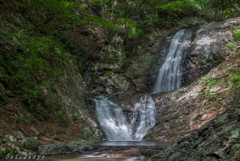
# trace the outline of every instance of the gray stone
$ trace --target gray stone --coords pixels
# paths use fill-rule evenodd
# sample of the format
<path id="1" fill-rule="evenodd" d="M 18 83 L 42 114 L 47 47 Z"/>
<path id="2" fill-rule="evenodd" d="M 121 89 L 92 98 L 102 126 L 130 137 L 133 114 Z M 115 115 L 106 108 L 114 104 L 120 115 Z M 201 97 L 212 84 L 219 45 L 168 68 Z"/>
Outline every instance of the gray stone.
<path id="1" fill-rule="evenodd" d="M 202 121 L 206 119 L 208 115 L 207 114 L 203 114 L 205 115 L 202 115 L 201 119 Z"/>
<path id="2" fill-rule="evenodd" d="M 22 132 L 20 131 L 15 131 L 14 130 L 13 135 L 17 140 L 21 140 L 24 139 L 24 136 Z"/>
<path id="3" fill-rule="evenodd" d="M 11 143 L 15 142 L 16 140 L 17 139 L 13 136 L 9 136 L 9 139 Z"/>

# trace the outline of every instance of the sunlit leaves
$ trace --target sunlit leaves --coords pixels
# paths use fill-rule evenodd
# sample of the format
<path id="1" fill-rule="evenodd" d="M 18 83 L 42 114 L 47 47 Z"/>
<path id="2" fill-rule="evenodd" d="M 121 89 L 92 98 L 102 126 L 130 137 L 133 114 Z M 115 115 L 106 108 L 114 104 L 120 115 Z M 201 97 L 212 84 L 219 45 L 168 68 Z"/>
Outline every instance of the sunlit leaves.
<path id="1" fill-rule="evenodd" d="M 240 29 L 237 29 L 233 31 L 235 38 L 240 39 Z"/>
<path id="2" fill-rule="evenodd" d="M 163 5 L 159 5 L 154 8 L 158 9 L 167 10 L 178 11 L 182 11 L 182 9 L 184 9 L 187 5 L 187 4 L 181 1 L 174 1 L 176 2 L 171 2 Z"/>
<path id="3" fill-rule="evenodd" d="M 186 3 L 190 4 L 189 5 L 194 7 L 200 10 L 201 10 L 203 6 L 208 5 L 210 2 L 210 0 L 186 0 Z"/>
<path id="4" fill-rule="evenodd" d="M 122 28 L 118 27 L 113 23 L 109 22 L 105 20 L 101 17 L 97 16 L 89 16 L 85 18 L 86 21 L 91 24 L 91 23 L 96 24 L 102 27 L 102 28 L 111 29 L 120 29 Z"/>

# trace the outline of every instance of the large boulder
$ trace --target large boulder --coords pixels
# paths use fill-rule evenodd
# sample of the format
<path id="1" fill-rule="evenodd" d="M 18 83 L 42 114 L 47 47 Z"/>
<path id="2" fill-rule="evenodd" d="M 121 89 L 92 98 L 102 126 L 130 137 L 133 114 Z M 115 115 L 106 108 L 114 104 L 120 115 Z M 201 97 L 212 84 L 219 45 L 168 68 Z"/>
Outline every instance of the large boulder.
<path id="1" fill-rule="evenodd" d="M 26 138 L 24 142 L 24 148 L 28 150 L 37 151 L 38 149 L 38 145 L 39 145 L 37 137 L 28 137 L 30 138 Z"/>

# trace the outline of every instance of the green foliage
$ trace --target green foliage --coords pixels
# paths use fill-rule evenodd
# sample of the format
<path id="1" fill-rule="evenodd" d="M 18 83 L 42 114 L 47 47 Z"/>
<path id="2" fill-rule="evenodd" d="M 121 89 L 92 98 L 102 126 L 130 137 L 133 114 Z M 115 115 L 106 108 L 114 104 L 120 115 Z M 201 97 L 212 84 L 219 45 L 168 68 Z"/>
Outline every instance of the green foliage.
<path id="1" fill-rule="evenodd" d="M 62 69 L 58 67 L 57 63 L 60 63 L 65 56 L 65 54 L 63 51 L 63 45 L 57 41 L 55 39 L 53 36 L 41 36 L 29 35 L 21 31 L 12 34 L 8 33 L 11 35 L 12 39 L 7 39 L 5 36 L 5 41 L 8 45 L 5 46 L 4 54 L 0 56 L 0 59 L 6 60 L 0 62 L 2 68 L 0 68 L 0 79 L 7 81 L 4 73 L 10 73 L 7 77 L 9 83 L 14 85 L 14 89 L 16 93 L 20 94 L 21 98 L 32 100 L 38 98 L 41 94 L 41 90 L 45 88 L 51 88 L 55 87 L 54 83 L 62 74 Z M 13 53 L 8 53 L 9 50 L 13 50 Z"/>
<path id="2" fill-rule="evenodd" d="M 94 79 L 96 76 L 96 71 L 93 67 L 91 68 L 89 74 L 90 72 L 90 77 Z"/>
<path id="3" fill-rule="evenodd" d="M 235 87 L 240 88 L 240 75 L 236 74 L 236 75 L 231 76 L 228 82 L 228 84 L 234 84 Z"/>
<path id="4" fill-rule="evenodd" d="M 216 97 L 216 93 L 213 93 L 209 91 L 211 90 L 207 90 L 205 94 L 204 92 L 204 97 L 207 98 L 211 98 L 214 97 L 212 98 Z"/>
<path id="5" fill-rule="evenodd" d="M 166 4 L 155 6 L 155 9 L 167 10 L 170 11 L 168 10 L 173 11 L 180 11 L 182 12 L 184 8 L 188 6 L 188 4 L 182 1 L 173 1 L 175 2 L 171 2 Z"/>
<path id="6" fill-rule="evenodd" d="M 100 26 L 104 29 L 111 29 L 120 30 L 121 28 L 116 26 L 114 23 L 109 22 L 105 20 L 101 17 L 97 16 L 89 16 L 85 18 L 86 21 L 91 24 L 91 23 L 96 24 Z"/>
<path id="7" fill-rule="evenodd" d="M 208 76 L 205 81 L 207 87 L 207 91 L 205 92 L 203 96 L 206 98 L 215 98 L 216 97 L 216 93 L 212 93 L 211 90 L 213 88 L 216 86 L 217 82 L 216 80 L 213 80 L 213 78 L 209 76 Z"/>
<path id="8" fill-rule="evenodd" d="M 214 110 L 217 110 L 222 108 L 222 102 L 218 101 L 215 101 L 214 104 Z"/>
<path id="9" fill-rule="evenodd" d="M 233 8 L 234 5 L 239 4 L 239 0 L 210 0 L 210 3 L 213 8 L 220 10 L 225 10 L 231 8 Z"/>
<path id="10" fill-rule="evenodd" d="M 120 63 L 122 69 L 123 69 L 128 66 L 131 62 L 131 59 L 126 57 L 127 58 L 120 59 L 119 63 Z"/>
<path id="11" fill-rule="evenodd" d="M 62 24 L 61 25 L 69 23 L 71 24 L 75 21 L 82 22 L 79 18 L 75 16 L 77 8 L 81 7 L 81 3 L 77 3 L 80 6 L 76 6 L 76 3 L 69 1 L 63 0 L 37 0 L 39 1 L 33 0 L 22 0 L 16 3 L 22 8 L 22 9 L 27 11 L 27 15 L 31 21 L 39 30 L 47 33 L 54 30 L 48 30 L 51 28 L 58 25 L 60 23 Z"/>
<path id="12" fill-rule="evenodd" d="M 233 31 L 235 38 L 240 39 L 240 29 L 237 29 Z"/>
<path id="13" fill-rule="evenodd" d="M 57 117 L 59 121 L 59 125 L 63 126 L 67 126 L 69 122 L 68 123 L 68 118 L 66 114 L 66 112 L 61 109 L 57 110 L 59 111 L 54 112 L 54 113 Z"/>
<path id="14" fill-rule="evenodd" d="M 203 6 L 208 5 L 210 2 L 210 0 L 186 0 L 186 4 L 187 3 L 192 6 L 200 10 L 201 10 Z"/>
<path id="15" fill-rule="evenodd" d="M 237 42 L 232 42 L 234 43 L 229 43 L 225 46 L 228 47 L 229 49 L 233 49 L 237 46 Z"/>
<path id="16" fill-rule="evenodd" d="M 138 29 L 135 27 L 133 27 L 130 31 L 129 33 L 128 31 L 128 37 L 131 38 L 136 38 L 140 36 L 143 32 L 143 30 L 139 29 Z"/>
<path id="17" fill-rule="evenodd" d="M 72 116 L 73 121 L 77 121 L 78 117 L 78 114 L 77 113 L 73 113 Z"/>

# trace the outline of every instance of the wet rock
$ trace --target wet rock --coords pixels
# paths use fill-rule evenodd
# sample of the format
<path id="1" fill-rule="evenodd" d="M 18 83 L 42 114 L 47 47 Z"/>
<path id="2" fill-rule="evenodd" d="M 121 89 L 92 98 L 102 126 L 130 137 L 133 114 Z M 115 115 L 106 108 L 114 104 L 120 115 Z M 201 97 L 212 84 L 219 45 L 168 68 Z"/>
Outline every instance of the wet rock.
<path id="1" fill-rule="evenodd" d="M 111 92 L 118 92 L 119 90 L 121 91 L 125 91 L 129 90 L 131 84 L 127 79 L 125 76 L 118 74 L 111 73 L 113 74 L 109 75 L 108 75 L 100 77 L 101 81 L 105 82 L 106 83 L 105 86 L 111 87 Z M 108 92 L 110 92 L 109 90 Z"/>

